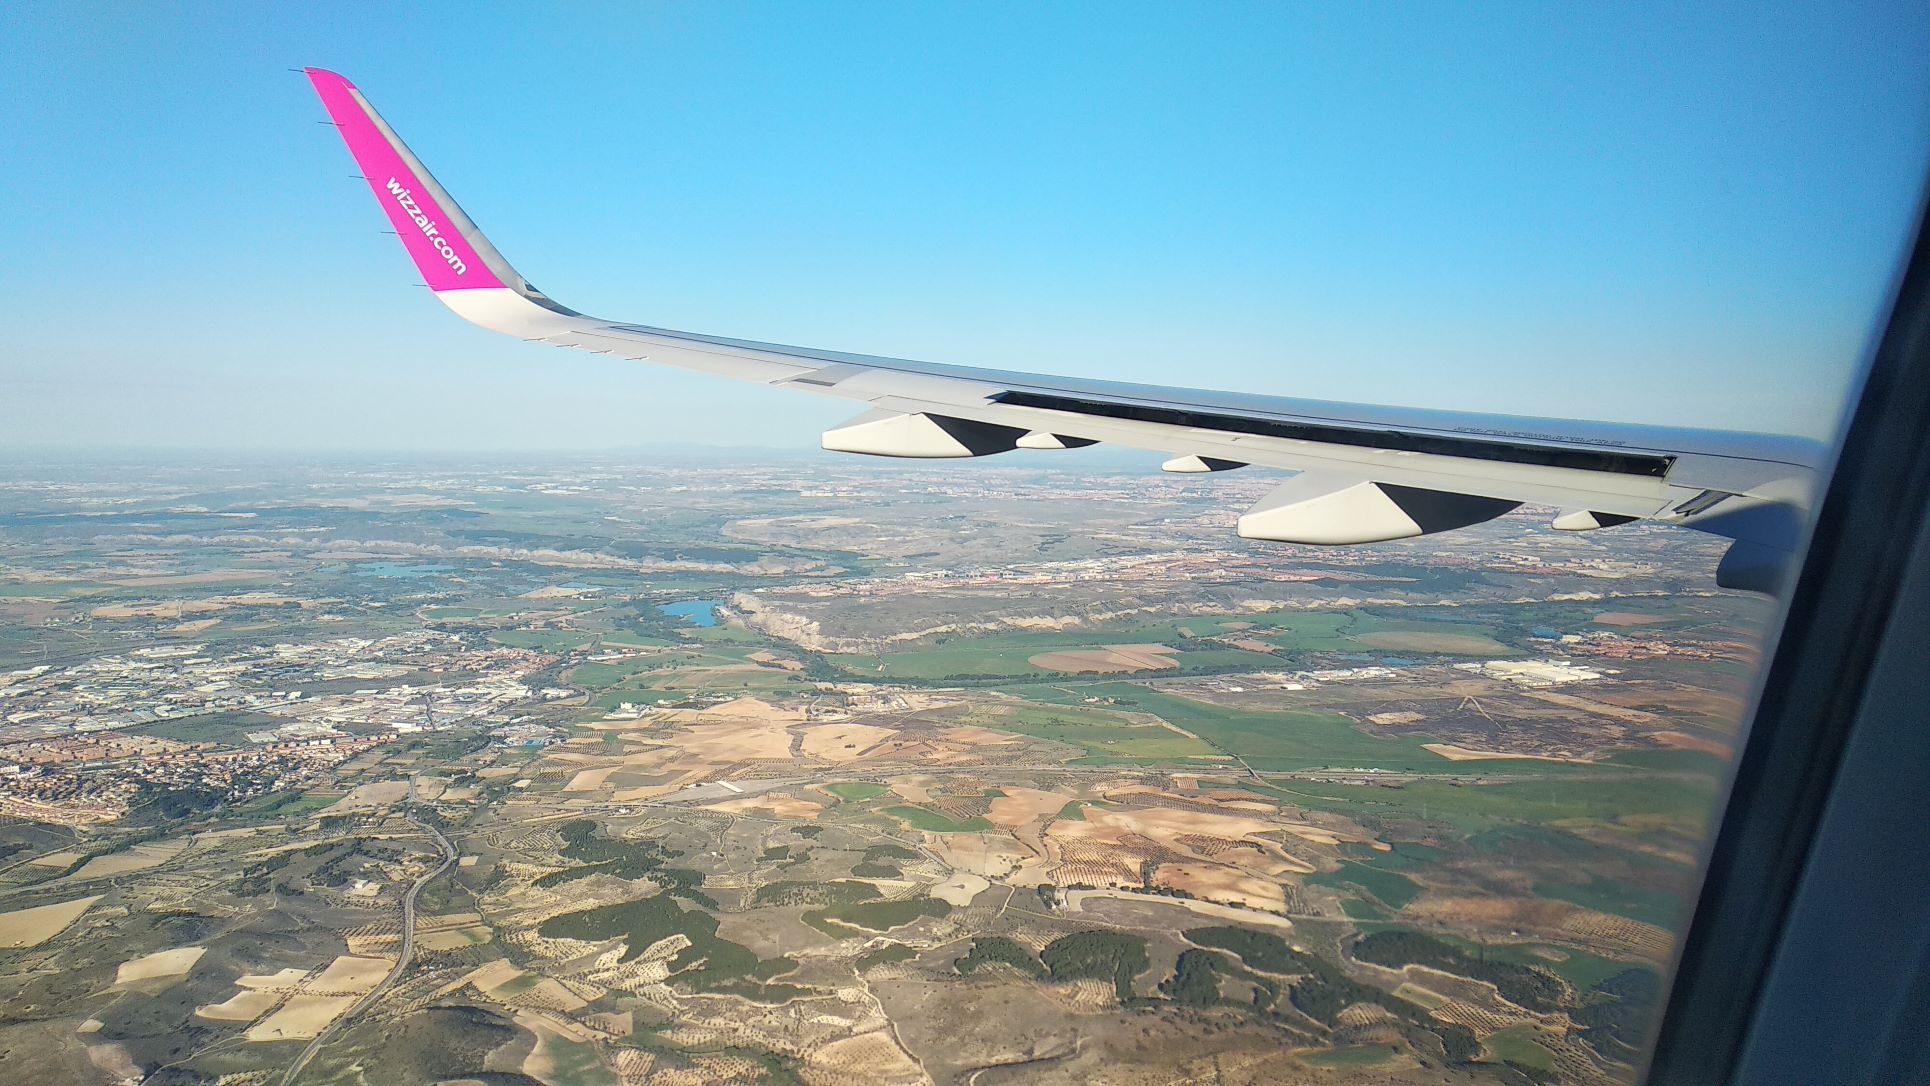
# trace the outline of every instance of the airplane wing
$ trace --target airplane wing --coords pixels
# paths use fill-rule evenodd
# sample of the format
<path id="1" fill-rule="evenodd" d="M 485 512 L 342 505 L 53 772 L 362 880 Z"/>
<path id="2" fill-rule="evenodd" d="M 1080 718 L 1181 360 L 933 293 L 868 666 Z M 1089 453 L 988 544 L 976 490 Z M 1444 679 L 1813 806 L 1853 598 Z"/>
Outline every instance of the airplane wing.
<path id="1" fill-rule="evenodd" d="M 1735 540 L 1718 568 L 1719 585 L 1773 592 L 1798 544 L 1826 452 L 1817 442 L 1792 437 L 1373 406 L 1088 380 L 917 362 L 717 337 L 588 316 L 556 303 L 515 271 L 351 83 L 333 72 L 307 67 L 306 73 L 406 250 L 438 300 L 475 325 L 528 340 L 856 401 L 865 411 L 822 437 L 825 449 L 897 457 L 975 457 L 1018 449 L 1071 449 L 1103 442 L 1172 454 L 1167 471 L 1210 472 L 1255 465 L 1298 472 L 1238 518 L 1242 537 L 1319 545 L 1359 544 L 1446 531 L 1489 520 L 1525 504 L 1554 507 L 1556 529 L 1591 530 L 1644 520 L 1678 524 Z"/>

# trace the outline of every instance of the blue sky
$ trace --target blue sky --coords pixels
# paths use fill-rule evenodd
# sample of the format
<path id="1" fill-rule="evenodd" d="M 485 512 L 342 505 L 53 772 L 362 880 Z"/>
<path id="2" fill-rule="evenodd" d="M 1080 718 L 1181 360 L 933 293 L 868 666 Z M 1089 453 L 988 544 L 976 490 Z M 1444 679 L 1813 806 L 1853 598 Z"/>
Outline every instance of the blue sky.
<path id="1" fill-rule="evenodd" d="M 0 14 L 0 282 L 0 444 L 376 450 L 602 448 L 675 442 L 807 447 L 852 406 L 512 342 L 460 324 L 419 287 L 296 66 L 330 66 L 354 80 L 525 275 L 575 309 L 670 327 L 947 362 L 1345 400 L 1827 434 L 1896 266 L 1930 150 L 1930 9 L 1919 3 L 1679 9 L 1677 5 L 754 5 L 572 6 L 323 6 L 295 15 L 264 5 L 196 5 L 136 19 L 103 5 L 14 4 Z"/>

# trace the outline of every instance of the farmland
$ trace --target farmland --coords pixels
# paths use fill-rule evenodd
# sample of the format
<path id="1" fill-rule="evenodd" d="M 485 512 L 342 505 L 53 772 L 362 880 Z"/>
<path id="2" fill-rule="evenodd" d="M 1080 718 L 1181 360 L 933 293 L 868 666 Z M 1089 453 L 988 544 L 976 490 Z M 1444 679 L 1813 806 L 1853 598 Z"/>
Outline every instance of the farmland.
<path id="1" fill-rule="evenodd" d="M 0 491 L 0 543 L 0 686 L 9 707 L 0 845 L 0 957 L 10 984 L 0 1042 L 36 1081 L 275 1081 L 311 1038 L 323 1038 L 301 1081 L 687 1084 L 1187 1080 L 1520 1086 L 1525 1077 L 1596 1086 L 1630 1082 L 1735 737 L 1763 608 L 1743 597 L 1674 592 L 1713 557 L 1644 532 L 1556 534 L 1524 511 L 1448 545 L 1431 537 L 1347 552 L 1230 543 L 1200 482 L 1001 468 L 984 487 L 918 466 L 648 468 L 620 464 L 305 475 L 265 492 L 190 472 Z"/>

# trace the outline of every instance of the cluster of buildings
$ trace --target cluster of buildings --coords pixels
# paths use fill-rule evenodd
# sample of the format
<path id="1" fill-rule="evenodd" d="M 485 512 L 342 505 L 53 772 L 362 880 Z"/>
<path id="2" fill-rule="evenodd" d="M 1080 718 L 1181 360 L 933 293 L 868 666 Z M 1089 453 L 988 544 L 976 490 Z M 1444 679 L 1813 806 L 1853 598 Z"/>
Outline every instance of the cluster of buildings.
<path id="1" fill-rule="evenodd" d="M 525 749 L 536 749 L 548 746 L 560 740 L 561 734 L 555 727 L 535 723 L 525 722 L 506 725 L 495 729 L 491 732 L 504 746 Z"/>
<path id="2" fill-rule="evenodd" d="M 1645 660 L 1669 657 L 1692 660 L 1738 659 L 1747 656 L 1748 647 L 1738 643 L 1706 643 L 1663 640 L 1659 638 L 1602 631 L 1562 636 L 1558 639 L 1562 652 L 1621 660 Z"/>
<path id="3" fill-rule="evenodd" d="M 1385 581 L 1390 578 L 1323 568 L 1297 568 L 1276 558 L 1265 560 L 1230 551 L 1195 550 L 1134 554 L 956 570 L 945 568 L 922 569 L 892 577 L 835 580 L 808 584 L 786 584 L 780 588 L 785 596 L 873 598 L 922 594 L 950 588 L 997 587 L 1048 587 L 1067 583 L 1165 580 L 1195 584 L 1261 580 L 1285 582 L 1327 581 L 1341 583 Z"/>
<path id="4" fill-rule="evenodd" d="M 547 663 L 550 657 L 524 649 L 477 643 L 455 634 L 421 631 L 376 639 L 349 637 L 210 653 L 204 644 L 154 647 L 101 656 L 67 668 L 37 667 L 0 676 L 0 757 L 15 743 L 135 729 L 223 713 L 280 719 L 286 723 L 256 728 L 256 742 L 325 737 L 351 725 L 409 731 L 443 721 L 476 720 L 534 695 L 521 680 Z M 390 681 L 403 676 L 420 677 L 426 682 L 395 684 Z M 304 694 L 325 687 L 332 692 Z"/>
<path id="5" fill-rule="evenodd" d="M 1453 664 L 1456 669 L 1480 674 L 1487 677 L 1526 687 L 1545 687 L 1603 678 L 1603 673 L 1579 666 L 1566 659 L 1549 657 L 1537 659 L 1500 660 Z"/>
<path id="6" fill-rule="evenodd" d="M 55 766 L 0 763 L 0 815 L 69 826 L 116 820 L 125 814 L 145 788 L 164 791 L 191 789 L 219 794 L 223 802 L 239 802 L 265 794 L 303 787 L 354 755 L 388 740 L 382 736 L 348 736 L 228 750 L 215 744 L 179 744 L 173 753 L 73 766 Z"/>
<path id="7" fill-rule="evenodd" d="M 526 702 L 569 691 L 534 689 L 526 681 L 554 657 L 435 631 L 421 631 L 380 638 L 342 638 L 222 651 L 199 645 L 153 647 L 100 656 L 67 668 L 43 666 L 0 674 L 0 814 L 74 825 L 117 818 L 143 789 L 193 787 L 218 791 L 231 801 L 306 783 L 340 762 L 399 735 L 460 725 L 489 729 L 516 725 Z M 223 716 L 235 722 L 231 732 L 219 729 Z"/>

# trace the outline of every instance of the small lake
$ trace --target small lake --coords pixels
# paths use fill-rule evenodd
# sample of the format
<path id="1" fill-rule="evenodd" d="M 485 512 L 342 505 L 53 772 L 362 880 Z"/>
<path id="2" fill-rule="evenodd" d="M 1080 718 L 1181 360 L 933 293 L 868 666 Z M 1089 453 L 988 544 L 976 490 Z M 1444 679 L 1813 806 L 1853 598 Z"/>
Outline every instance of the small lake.
<path id="1" fill-rule="evenodd" d="M 355 563 L 350 569 L 354 574 L 387 578 L 411 578 L 426 577 L 454 571 L 458 568 L 452 565 L 434 564 L 416 564 L 380 561 Z"/>
<path id="2" fill-rule="evenodd" d="M 659 605 L 659 610 L 665 614 L 680 617 L 698 626 L 713 627 L 717 624 L 715 609 L 723 604 L 722 600 L 692 600 Z"/>

